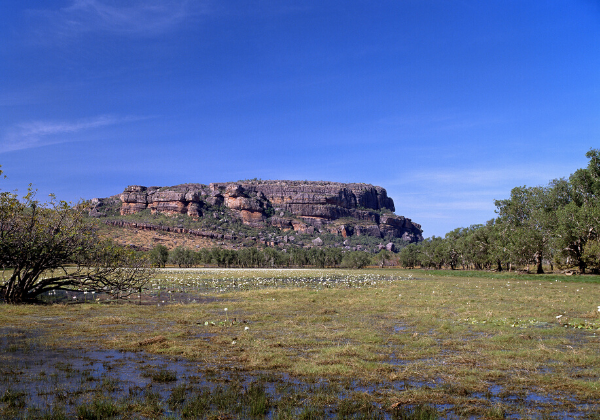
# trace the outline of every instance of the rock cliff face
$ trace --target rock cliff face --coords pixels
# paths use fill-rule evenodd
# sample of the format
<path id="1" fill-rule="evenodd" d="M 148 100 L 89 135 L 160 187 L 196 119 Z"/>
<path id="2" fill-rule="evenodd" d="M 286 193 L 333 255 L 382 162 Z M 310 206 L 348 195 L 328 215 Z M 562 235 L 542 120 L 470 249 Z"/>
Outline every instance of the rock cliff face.
<path id="1" fill-rule="evenodd" d="M 257 227 L 273 226 L 285 230 L 292 230 L 302 233 L 313 233 L 315 229 L 328 231 L 345 237 L 355 235 L 401 238 L 409 243 L 423 240 L 421 227 L 407 218 L 393 214 L 394 204 L 384 188 L 366 184 L 300 181 L 248 181 L 235 183 L 185 184 L 169 187 L 147 187 L 135 185 L 127 187 L 121 195 L 121 215 L 133 214 L 148 209 L 152 212 L 172 215 L 185 214 L 193 218 L 203 217 L 205 213 L 209 214 L 222 206 L 226 207 L 233 217 L 250 226 Z"/>

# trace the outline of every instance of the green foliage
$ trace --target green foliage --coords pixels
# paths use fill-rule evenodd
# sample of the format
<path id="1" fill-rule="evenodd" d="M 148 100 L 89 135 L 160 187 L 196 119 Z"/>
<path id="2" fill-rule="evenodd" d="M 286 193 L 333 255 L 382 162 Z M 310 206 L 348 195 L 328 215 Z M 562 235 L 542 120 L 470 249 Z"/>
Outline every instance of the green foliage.
<path id="1" fill-rule="evenodd" d="M 203 418 L 211 410 L 217 410 L 221 413 L 237 414 L 235 418 L 261 418 L 265 416 L 271 406 L 268 395 L 263 384 L 257 382 L 253 382 L 246 388 L 242 387 L 239 383 L 233 383 L 228 386 L 218 386 L 214 389 L 204 388 L 196 391 L 193 395 L 186 398 L 181 412 L 184 419 L 188 419 Z M 228 415 L 223 417 L 231 418 Z"/>
<path id="2" fill-rule="evenodd" d="M 169 251 L 167 247 L 161 244 L 158 244 L 153 248 L 149 254 L 149 258 L 151 263 L 154 267 L 165 267 L 165 265 L 168 261 L 169 257 Z"/>
<path id="3" fill-rule="evenodd" d="M 356 268 L 358 269 L 366 267 L 370 263 L 371 259 L 369 254 L 365 252 L 357 251 L 354 251 L 344 254 L 340 266 L 343 268 Z"/>
<path id="4" fill-rule="evenodd" d="M 600 239 L 595 239 L 587 242 L 581 257 L 583 264 L 593 272 L 596 274 L 600 274 Z"/>
<path id="5" fill-rule="evenodd" d="M 174 411 L 182 407 L 186 400 L 187 396 L 187 384 L 181 384 L 173 388 L 169 397 L 167 400 L 167 404 L 172 411 Z"/>
<path id="6" fill-rule="evenodd" d="M 250 416 L 254 417 L 259 416 L 263 416 L 266 414 L 269 407 L 269 402 L 267 394 L 263 385 L 259 383 L 252 383 L 247 390 L 245 395 L 249 403 L 250 412 Z"/>
<path id="7" fill-rule="evenodd" d="M 420 266 L 439 269 L 443 267 L 456 268 L 492 269 L 500 271 L 514 267 L 533 266 L 536 273 L 543 273 L 543 263 L 578 268 L 582 274 L 588 269 L 596 272 L 600 271 L 600 150 L 592 149 L 586 155 L 590 161 L 587 168 L 578 170 L 567 179 L 552 180 L 547 186 L 528 187 L 524 186 L 513 188 L 508 199 L 495 201 L 498 217 L 484 225 L 475 225 L 468 228 L 458 228 L 446 234 L 445 238 L 432 237 L 417 245 L 409 245 L 400 252 L 399 260 L 406 267 Z"/>
<path id="8" fill-rule="evenodd" d="M 109 241 L 100 241 L 97 236 L 95 227 L 86 216 L 88 209 L 82 204 L 73 205 L 63 201 L 56 201 L 52 195 L 49 203 L 42 203 L 35 199 L 35 192 L 30 188 L 27 194 L 20 200 L 15 194 L 4 192 L 0 193 L 0 266 L 4 269 L 11 269 L 9 276 L 0 286 L 0 296 L 9 303 L 17 303 L 34 300 L 41 294 L 51 290 L 64 289 L 73 289 L 108 292 L 118 295 L 131 293 L 144 285 L 152 275 L 151 271 L 146 269 L 147 261 L 138 257 L 134 251 L 120 247 Z"/>
<path id="9" fill-rule="evenodd" d="M 382 268 L 386 265 L 387 262 L 391 260 L 394 256 L 394 254 L 386 249 L 381 249 L 380 252 L 376 254 L 373 258 L 374 263 L 378 265 Z"/>
<path id="10" fill-rule="evenodd" d="M 399 260 L 400 264 L 404 267 L 411 268 L 421 265 L 420 253 L 420 249 L 417 244 L 413 244 L 408 245 L 401 250 L 399 254 Z"/>
<path id="11" fill-rule="evenodd" d="M 265 210 L 265 214 L 267 218 L 268 218 L 272 217 L 275 213 L 275 211 L 273 207 L 267 207 Z"/>
<path id="12" fill-rule="evenodd" d="M 182 417 L 185 419 L 191 419 L 202 418 L 207 410 L 210 408 L 211 401 L 210 398 L 210 392 L 208 389 L 197 393 L 187 400 L 182 410 Z"/>
<path id="13" fill-rule="evenodd" d="M 237 250 L 220 248 L 202 249 L 196 252 L 181 246 L 169 251 L 169 262 L 180 267 L 190 267 L 200 265 L 215 265 L 223 267 L 261 268 L 284 267 L 342 267 L 362 268 L 372 263 L 373 255 L 367 252 L 361 251 L 345 252 L 338 248 L 326 248 L 316 247 L 308 249 L 302 248 L 281 249 L 270 247 L 261 248 L 253 247 L 248 247 Z M 393 259 L 393 254 L 385 250 L 379 258 L 384 256 L 384 261 L 389 261 Z M 156 250 L 154 249 L 148 252 L 151 261 Z M 380 260 L 376 260 L 379 265 Z"/>
<path id="14" fill-rule="evenodd" d="M 192 250 L 179 246 L 171 251 L 168 255 L 168 260 L 179 267 L 191 267 L 196 264 L 197 259 L 195 254 Z"/>

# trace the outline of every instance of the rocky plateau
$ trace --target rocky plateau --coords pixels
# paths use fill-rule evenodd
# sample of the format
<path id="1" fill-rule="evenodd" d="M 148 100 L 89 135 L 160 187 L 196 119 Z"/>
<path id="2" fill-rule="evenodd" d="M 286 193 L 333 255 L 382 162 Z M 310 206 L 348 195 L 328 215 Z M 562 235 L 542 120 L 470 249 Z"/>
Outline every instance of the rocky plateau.
<path id="1" fill-rule="evenodd" d="M 90 215 L 98 217 L 105 216 L 104 207 L 111 201 L 118 204 L 120 216 L 125 216 L 146 211 L 173 216 L 186 215 L 195 220 L 210 217 L 220 218 L 224 214 L 248 226 L 259 229 L 271 226 L 286 232 L 295 232 L 299 234 L 314 234 L 325 232 L 344 237 L 367 235 L 382 238 L 397 238 L 407 242 L 417 242 L 423 240 L 421 226 L 402 216 L 395 215 L 394 203 L 384 188 L 368 184 L 309 181 L 270 181 L 253 180 L 227 183 L 195 184 L 185 184 L 169 187 L 148 187 L 137 185 L 128 186 L 119 196 L 103 199 L 93 199 Z"/>

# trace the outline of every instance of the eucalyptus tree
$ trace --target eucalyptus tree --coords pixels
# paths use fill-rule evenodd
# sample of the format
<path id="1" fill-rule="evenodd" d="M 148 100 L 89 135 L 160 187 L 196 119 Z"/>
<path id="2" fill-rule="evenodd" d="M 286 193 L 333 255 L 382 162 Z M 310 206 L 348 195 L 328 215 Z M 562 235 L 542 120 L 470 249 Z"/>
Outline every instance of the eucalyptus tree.
<path id="1" fill-rule="evenodd" d="M 583 257 L 586 265 L 586 269 L 589 269 L 596 274 L 600 274 L 600 240 L 596 239 L 587 242 L 584 252 Z"/>
<path id="2" fill-rule="evenodd" d="M 371 259 L 368 253 L 363 251 L 349 251 L 344 254 L 341 262 L 340 266 L 344 268 L 355 268 L 360 269 L 365 267 L 369 264 Z"/>
<path id="3" fill-rule="evenodd" d="M 411 243 L 401 249 L 399 253 L 399 261 L 402 266 L 408 268 L 413 268 L 422 264 L 420 256 L 421 252 L 420 253 L 421 244 Z"/>
<path id="4" fill-rule="evenodd" d="M 488 221 L 483 229 L 486 237 L 488 257 L 490 261 L 490 265 L 495 265 L 497 271 L 502 271 L 504 264 L 507 271 L 511 271 L 512 265 L 510 251 L 508 245 L 508 241 L 504 233 L 507 229 L 499 219 L 493 219 Z"/>
<path id="5" fill-rule="evenodd" d="M 262 262 L 263 266 L 268 267 L 275 267 L 280 265 L 281 259 L 280 254 L 276 248 L 267 247 L 262 250 L 263 259 Z"/>
<path id="6" fill-rule="evenodd" d="M 292 265 L 299 267 L 303 267 L 308 264 L 308 258 L 307 251 L 303 248 L 292 248 L 289 250 L 290 260 Z"/>
<path id="7" fill-rule="evenodd" d="M 241 249 L 237 251 L 237 257 L 238 265 L 242 267 L 258 267 L 263 257 L 259 249 L 255 247 L 247 247 Z"/>
<path id="8" fill-rule="evenodd" d="M 447 253 L 445 247 L 444 239 L 440 237 L 433 236 L 427 240 L 427 239 L 421 243 L 421 260 L 424 266 L 432 267 L 439 269 L 443 268 L 447 261 Z"/>
<path id="9" fill-rule="evenodd" d="M 230 253 L 229 253 L 227 249 L 222 249 L 217 247 L 213 247 L 210 253 L 211 257 L 211 262 L 215 263 L 220 267 L 225 267 L 230 265 L 232 261 L 232 257 Z"/>
<path id="10" fill-rule="evenodd" d="M 325 251 L 325 265 L 327 266 L 334 267 L 339 266 L 342 260 L 343 256 L 341 249 L 337 248 L 326 248 Z"/>
<path id="11" fill-rule="evenodd" d="M 325 250 L 321 248 L 313 247 L 308 250 L 308 257 L 310 264 L 316 267 L 323 268 L 326 266 L 327 260 L 327 256 Z"/>
<path id="12" fill-rule="evenodd" d="M 553 237 L 553 230 L 556 225 L 556 203 L 552 201 L 552 197 L 548 192 L 549 187 L 528 187 L 524 186 L 513 188 L 509 199 L 495 201 L 501 224 L 503 228 L 502 233 L 507 240 L 506 244 L 512 260 L 520 264 L 534 263 L 538 274 L 543 273 L 543 261 L 546 256 L 551 254 L 550 248 Z"/>
<path id="13" fill-rule="evenodd" d="M 487 226 L 483 225 L 471 225 L 471 226 L 462 230 L 462 234 L 459 240 L 460 243 L 459 248 L 461 252 L 463 267 L 466 265 L 467 267 L 472 266 L 476 269 L 480 270 L 489 267 L 490 263 L 490 251 L 489 230 Z"/>
<path id="14" fill-rule="evenodd" d="M 452 231 L 447 233 L 441 245 L 441 250 L 444 255 L 444 262 L 449 265 L 452 270 L 456 268 L 458 264 L 462 264 L 464 266 L 469 261 L 465 258 L 467 253 L 466 246 L 466 239 L 469 234 L 469 229 L 461 228 L 457 228 Z"/>
<path id="15" fill-rule="evenodd" d="M 381 268 L 383 268 L 387 262 L 391 260 L 394 254 L 390 251 L 386 249 L 381 249 L 373 258 L 375 263 Z"/>
<path id="16" fill-rule="evenodd" d="M 150 251 L 149 256 L 151 264 L 156 267 L 165 267 L 165 265 L 168 261 L 169 255 L 169 251 L 167 247 L 161 244 L 158 244 Z"/>
<path id="17" fill-rule="evenodd" d="M 556 218 L 555 240 L 557 247 L 562 255 L 569 259 L 573 264 L 578 266 L 581 273 L 584 273 L 589 264 L 595 264 L 593 256 L 595 254 L 591 249 L 586 252 L 587 247 L 595 247 L 594 242 L 598 240 L 600 233 L 600 150 L 592 149 L 586 155 L 589 160 L 587 168 L 580 169 L 570 176 L 568 181 L 564 180 L 556 180 L 552 182 L 554 196 L 560 200 L 562 205 L 557 209 Z"/>
<path id="18" fill-rule="evenodd" d="M 169 258 L 170 262 L 176 265 L 181 268 L 182 267 L 191 267 L 196 263 L 197 259 L 195 253 L 191 250 L 182 246 L 180 246 L 173 249 L 169 254 Z"/>
<path id="19" fill-rule="evenodd" d="M 211 264 L 212 260 L 212 256 L 211 249 L 207 248 L 202 248 L 197 252 L 196 253 L 195 258 L 195 263 L 204 265 Z"/>

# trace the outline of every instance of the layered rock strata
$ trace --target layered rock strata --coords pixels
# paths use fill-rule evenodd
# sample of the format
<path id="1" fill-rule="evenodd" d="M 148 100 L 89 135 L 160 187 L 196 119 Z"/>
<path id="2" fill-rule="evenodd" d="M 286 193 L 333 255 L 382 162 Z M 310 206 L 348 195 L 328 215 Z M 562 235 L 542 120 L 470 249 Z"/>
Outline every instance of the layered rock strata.
<path id="1" fill-rule="evenodd" d="M 399 238 L 409 242 L 415 242 L 423 240 L 421 226 L 404 217 L 393 214 L 395 209 L 393 200 L 389 198 L 384 188 L 367 184 L 302 181 L 246 181 L 236 183 L 184 184 L 171 187 L 147 187 L 135 185 L 127 187 L 120 196 L 122 215 L 133 214 L 148 209 L 153 213 L 161 213 L 170 215 L 185 214 L 194 218 L 209 214 L 222 206 L 228 209 L 232 216 L 253 227 L 263 227 L 268 224 L 284 230 L 293 230 L 299 233 L 313 233 L 317 230 L 326 231 L 343 236 L 362 235 Z"/>

